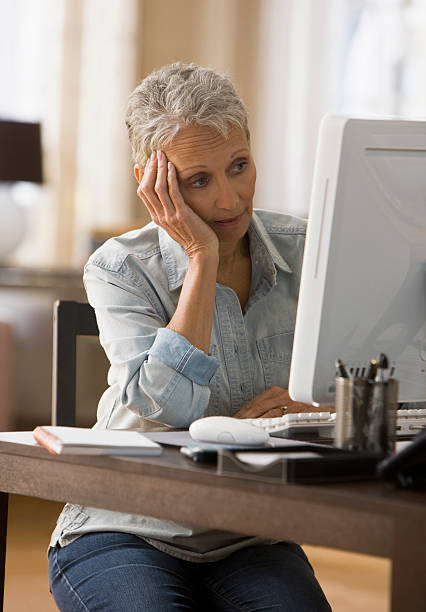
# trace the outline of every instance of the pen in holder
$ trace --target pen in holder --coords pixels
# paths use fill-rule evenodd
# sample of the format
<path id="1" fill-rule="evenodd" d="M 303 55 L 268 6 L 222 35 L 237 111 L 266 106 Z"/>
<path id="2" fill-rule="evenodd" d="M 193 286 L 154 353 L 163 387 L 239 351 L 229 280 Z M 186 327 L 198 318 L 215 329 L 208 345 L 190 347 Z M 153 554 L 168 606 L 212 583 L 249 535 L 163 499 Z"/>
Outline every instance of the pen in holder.
<path id="1" fill-rule="evenodd" d="M 398 393 L 398 380 L 391 378 L 383 379 L 383 364 L 388 362 L 383 355 L 382 365 L 374 360 L 375 370 L 379 374 L 364 378 L 350 377 L 346 374 L 342 364 L 339 373 L 344 374 L 336 377 L 336 390 L 335 401 L 336 407 L 335 446 L 351 450 L 369 450 L 386 454 L 392 452 L 395 447 L 396 421 Z"/>

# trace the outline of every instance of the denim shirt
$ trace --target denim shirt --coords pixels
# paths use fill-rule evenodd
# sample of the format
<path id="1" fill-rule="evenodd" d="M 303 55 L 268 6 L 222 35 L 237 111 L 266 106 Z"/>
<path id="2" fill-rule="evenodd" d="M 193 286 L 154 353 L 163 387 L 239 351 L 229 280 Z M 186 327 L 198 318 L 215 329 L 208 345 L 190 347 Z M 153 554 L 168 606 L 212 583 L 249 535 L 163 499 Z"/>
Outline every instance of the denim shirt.
<path id="1" fill-rule="evenodd" d="M 252 269 L 251 290 L 244 312 L 235 291 L 221 284 L 216 285 L 215 308 L 209 354 L 204 353 L 179 334 L 166 328 L 176 309 L 188 265 L 187 253 L 166 232 L 153 223 L 108 241 L 93 253 L 85 267 L 84 282 L 89 301 L 95 309 L 100 333 L 100 341 L 110 362 L 108 387 L 99 402 L 96 428 L 125 428 L 158 429 L 166 426 L 186 428 L 196 419 L 210 415 L 233 415 L 247 402 L 273 385 L 287 389 L 306 227 L 303 220 L 279 213 L 256 209 L 248 229 Z M 238 548 L 260 540 L 161 520 L 66 504 L 52 537 L 51 544 L 65 545 L 83 533 L 102 530 L 126 531 L 141 536 L 158 548 L 185 559 L 209 561 L 223 557 Z"/>

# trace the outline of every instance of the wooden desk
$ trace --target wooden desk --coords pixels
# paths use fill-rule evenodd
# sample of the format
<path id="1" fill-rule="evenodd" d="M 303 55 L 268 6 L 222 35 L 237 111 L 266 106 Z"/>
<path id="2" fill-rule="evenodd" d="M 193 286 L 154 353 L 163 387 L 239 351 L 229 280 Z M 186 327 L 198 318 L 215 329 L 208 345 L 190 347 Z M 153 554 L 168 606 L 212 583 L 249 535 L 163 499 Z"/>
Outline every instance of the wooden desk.
<path id="1" fill-rule="evenodd" d="M 132 460 L 104 457 L 55 457 L 43 449 L 1 442 L 0 449 L 0 551 L 5 549 L 7 506 L 7 493 L 19 494 L 57 501 L 66 501 L 113 510 L 148 515 L 238 532 L 387 557 L 392 560 L 392 612 L 426 612 L 426 493 L 400 491 L 381 483 L 373 482 L 301 486 L 269 484 L 218 476 L 212 466 L 199 466 L 186 459 L 175 448 L 165 448 L 162 456 Z"/>

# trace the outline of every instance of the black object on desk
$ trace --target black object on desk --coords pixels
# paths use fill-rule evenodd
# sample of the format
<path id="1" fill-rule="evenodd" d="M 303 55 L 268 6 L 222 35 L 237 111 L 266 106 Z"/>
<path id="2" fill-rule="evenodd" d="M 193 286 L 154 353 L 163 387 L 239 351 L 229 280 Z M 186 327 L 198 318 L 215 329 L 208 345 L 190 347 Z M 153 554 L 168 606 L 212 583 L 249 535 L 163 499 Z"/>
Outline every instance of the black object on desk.
<path id="1" fill-rule="evenodd" d="M 385 458 L 378 464 L 377 469 L 379 477 L 398 486 L 403 488 L 426 489 L 426 430 L 420 433 L 398 453 Z"/>
<path id="2" fill-rule="evenodd" d="M 180 448 L 181 454 L 195 462 L 200 463 L 204 463 L 217 464 L 217 449 L 210 448 L 194 445 L 184 446 Z"/>
<path id="3" fill-rule="evenodd" d="M 383 454 L 367 451 L 347 451 L 324 447 L 324 452 L 317 444 L 310 449 L 308 445 L 294 450 L 279 451 L 281 449 L 271 449 L 265 452 L 259 451 L 239 451 L 219 450 L 218 457 L 218 474 L 265 481 L 273 481 L 279 483 L 312 483 L 343 482 L 357 480 L 373 480 L 377 478 L 377 464 L 383 458 Z M 256 455 L 262 455 L 266 462 L 263 466 L 257 459 Z M 267 460 L 266 454 L 271 455 L 271 461 Z"/>

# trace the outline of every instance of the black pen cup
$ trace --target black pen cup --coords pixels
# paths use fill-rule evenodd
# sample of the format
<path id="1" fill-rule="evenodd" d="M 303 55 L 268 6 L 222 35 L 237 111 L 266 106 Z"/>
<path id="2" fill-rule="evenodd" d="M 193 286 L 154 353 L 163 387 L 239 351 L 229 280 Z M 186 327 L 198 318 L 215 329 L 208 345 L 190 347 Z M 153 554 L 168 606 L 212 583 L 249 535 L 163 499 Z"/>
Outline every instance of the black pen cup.
<path id="1" fill-rule="evenodd" d="M 366 450 L 368 441 L 368 381 L 358 378 L 350 378 L 336 377 L 336 384 L 335 400 L 336 418 L 334 444 L 337 447 L 350 450 Z"/>
<path id="2" fill-rule="evenodd" d="M 395 450 L 396 430 L 396 421 L 398 405 L 398 380 L 391 378 L 386 381 L 373 383 L 368 406 L 368 421 L 367 448 L 372 451 L 381 452 L 385 454 L 391 453 Z"/>
<path id="3" fill-rule="evenodd" d="M 336 417 L 334 444 L 337 447 L 349 450 L 369 450 L 385 454 L 393 452 L 395 446 L 398 391 L 398 381 L 392 378 L 382 382 L 377 382 L 359 378 L 350 378 L 336 377 L 336 393 L 335 397 Z"/>

